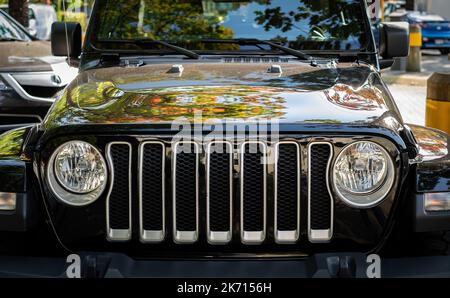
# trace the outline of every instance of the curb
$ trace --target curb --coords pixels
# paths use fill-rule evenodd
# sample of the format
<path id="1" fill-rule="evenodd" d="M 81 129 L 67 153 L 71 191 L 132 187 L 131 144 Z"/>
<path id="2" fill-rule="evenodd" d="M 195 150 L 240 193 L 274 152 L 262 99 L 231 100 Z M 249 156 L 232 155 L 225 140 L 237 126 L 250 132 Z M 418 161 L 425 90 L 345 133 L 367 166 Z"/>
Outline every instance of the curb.
<path id="1" fill-rule="evenodd" d="M 411 86 L 422 86 L 426 87 L 428 78 L 433 74 L 423 73 L 419 75 L 411 73 L 401 73 L 397 74 L 387 73 L 382 73 L 381 76 L 384 81 L 388 84 L 410 85 Z"/>

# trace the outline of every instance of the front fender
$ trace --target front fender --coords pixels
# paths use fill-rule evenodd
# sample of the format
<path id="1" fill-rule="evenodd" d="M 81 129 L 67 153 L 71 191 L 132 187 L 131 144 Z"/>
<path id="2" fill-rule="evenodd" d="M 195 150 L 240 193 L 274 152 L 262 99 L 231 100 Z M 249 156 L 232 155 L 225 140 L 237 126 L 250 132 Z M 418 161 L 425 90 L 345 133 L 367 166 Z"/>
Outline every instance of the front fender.
<path id="1" fill-rule="evenodd" d="M 38 216 L 37 208 L 38 204 L 31 187 L 33 178 L 31 158 L 25 154 L 23 148 L 33 126 L 27 126 L 6 132 L 0 135 L 0 231 L 25 231 L 31 228 L 37 222 Z"/>
<path id="2" fill-rule="evenodd" d="M 416 191 L 419 193 L 444 192 L 450 192 L 450 138 L 446 133 L 436 129 L 417 126 L 411 126 L 414 135 L 418 143 L 419 149 L 419 153 L 415 161 L 417 162 L 416 173 Z"/>
<path id="3" fill-rule="evenodd" d="M 417 126 L 410 126 L 419 146 L 419 154 L 413 162 L 416 163 L 416 174 L 414 209 L 414 230 L 418 232 L 441 231 L 450 230 L 450 137 L 445 133 L 436 129 Z M 432 209 L 430 203 L 434 201 Z"/>

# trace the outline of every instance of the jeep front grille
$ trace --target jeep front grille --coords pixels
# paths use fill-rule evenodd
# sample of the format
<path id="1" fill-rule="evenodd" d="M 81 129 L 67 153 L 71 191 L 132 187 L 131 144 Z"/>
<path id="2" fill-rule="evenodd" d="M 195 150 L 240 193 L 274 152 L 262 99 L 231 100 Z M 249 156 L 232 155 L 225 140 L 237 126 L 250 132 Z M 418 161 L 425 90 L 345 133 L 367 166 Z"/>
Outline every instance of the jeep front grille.
<path id="1" fill-rule="evenodd" d="M 300 143 L 293 141 L 282 141 L 271 145 L 257 141 L 249 141 L 238 144 L 226 141 L 214 141 L 205 145 L 194 142 L 178 142 L 173 144 L 156 141 L 145 141 L 136 146 L 123 142 L 112 142 L 107 145 L 106 153 L 110 171 L 110 186 L 107 199 L 107 238 L 111 241 L 126 241 L 138 236 L 142 243 L 173 241 L 178 244 L 190 244 L 205 238 L 210 244 L 226 244 L 238 239 L 242 244 L 259 244 L 270 242 L 281 244 L 295 244 L 302 236 L 301 218 L 305 215 L 307 224 L 303 228 L 311 242 L 325 242 L 331 239 L 333 231 L 333 204 L 328 178 L 334 147 L 329 143 L 312 142 L 303 152 Z M 306 181 L 302 184 L 302 164 L 308 165 Z M 308 194 L 305 208 L 301 208 L 301 193 Z M 135 194 L 131 192 L 132 183 L 137 183 L 139 191 Z M 308 191 L 302 192 L 302 185 L 307 185 Z M 132 164 L 136 153 L 137 165 Z M 307 155 L 302 163 L 302 152 Z M 136 200 L 138 206 L 132 206 Z"/>
<path id="2" fill-rule="evenodd" d="M 330 165 L 332 153 L 332 145 L 329 143 L 314 143 L 309 145 L 309 164 L 308 179 L 309 183 L 308 188 L 308 204 L 309 208 L 308 217 L 308 234 L 310 242 L 325 242 L 330 240 L 332 236 L 333 199 L 329 189 L 328 172 Z"/>
<path id="3" fill-rule="evenodd" d="M 197 143 L 193 142 L 179 142 L 174 145 L 173 155 L 172 159 L 173 163 L 172 177 L 173 189 L 173 235 L 175 243 L 192 243 L 198 241 L 199 223 L 199 175 L 198 171 L 199 165 L 199 147 Z"/>
<path id="4" fill-rule="evenodd" d="M 131 240 L 132 220 L 132 191 L 132 179 L 131 166 L 132 148 L 129 143 L 121 142 L 113 142 L 108 145 L 106 150 L 107 154 L 107 160 L 109 165 L 111 182 L 107 200 L 107 237 L 109 240 L 122 241 Z"/>
<path id="5" fill-rule="evenodd" d="M 275 240 L 278 243 L 294 243 L 298 240 L 300 232 L 300 211 L 299 213 L 300 204 L 300 148 L 298 144 L 294 142 L 283 142 L 275 144 L 274 193 L 275 208 L 274 210 L 275 218 L 274 222 Z"/>
<path id="6" fill-rule="evenodd" d="M 138 154 L 139 159 L 138 163 L 139 203 L 139 214 L 140 240 L 144 243 L 155 242 L 159 242 L 164 239 L 165 231 L 165 172 L 165 148 L 163 143 L 159 142 L 144 142 L 140 144 Z"/>
<path id="7" fill-rule="evenodd" d="M 240 162 L 241 166 L 240 181 L 240 201 L 241 199 L 240 207 L 241 221 L 240 225 L 242 242 L 248 244 L 258 244 L 263 242 L 266 236 L 266 213 L 267 185 L 266 176 L 267 168 L 266 161 L 267 153 L 266 145 L 261 142 L 247 142 L 242 144 L 241 149 L 241 157 Z"/>
<path id="8" fill-rule="evenodd" d="M 207 147 L 206 164 L 207 169 L 206 172 L 207 222 L 207 238 L 208 242 L 213 244 L 218 243 L 228 243 L 232 237 L 232 226 L 233 222 L 232 218 L 233 202 L 233 145 L 228 142 L 210 142 Z"/>

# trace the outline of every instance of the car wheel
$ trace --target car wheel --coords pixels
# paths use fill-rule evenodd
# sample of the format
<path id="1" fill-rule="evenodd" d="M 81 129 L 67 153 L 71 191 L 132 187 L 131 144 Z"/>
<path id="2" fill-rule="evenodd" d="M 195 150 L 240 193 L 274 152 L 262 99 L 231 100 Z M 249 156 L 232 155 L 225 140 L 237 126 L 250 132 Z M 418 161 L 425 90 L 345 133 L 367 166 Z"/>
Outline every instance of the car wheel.
<path id="1" fill-rule="evenodd" d="M 450 54 L 450 49 L 440 49 L 440 51 L 442 55 L 446 55 Z"/>

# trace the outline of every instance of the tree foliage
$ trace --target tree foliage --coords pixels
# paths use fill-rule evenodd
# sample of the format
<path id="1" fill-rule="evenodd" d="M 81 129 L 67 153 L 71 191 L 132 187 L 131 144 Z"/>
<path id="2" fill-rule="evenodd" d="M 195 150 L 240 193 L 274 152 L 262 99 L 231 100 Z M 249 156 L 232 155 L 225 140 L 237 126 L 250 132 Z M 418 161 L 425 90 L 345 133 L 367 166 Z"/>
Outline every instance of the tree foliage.
<path id="1" fill-rule="evenodd" d="M 21 24 L 26 27 L 28 27 L 28 21 L 29 16 L 28 11 L 28 0 L 9 0 L 9 5 L 8 3 L 9 9 L 9 14 Z"/>

